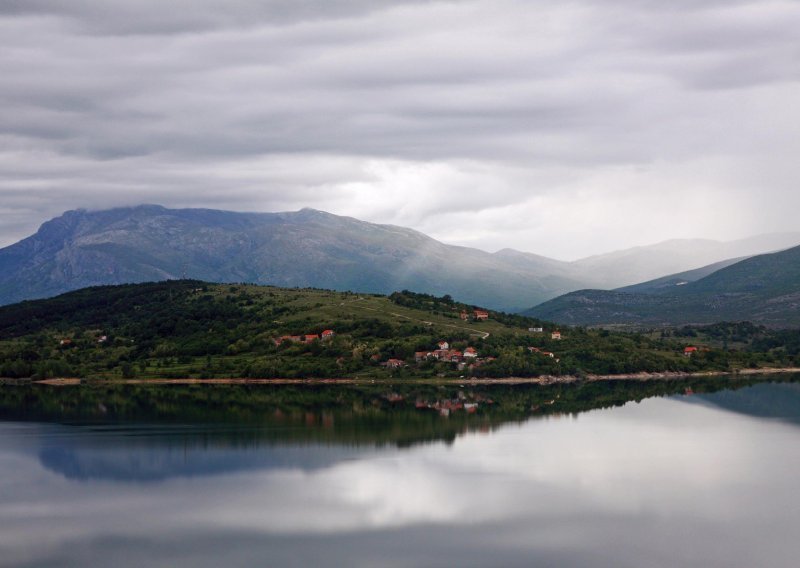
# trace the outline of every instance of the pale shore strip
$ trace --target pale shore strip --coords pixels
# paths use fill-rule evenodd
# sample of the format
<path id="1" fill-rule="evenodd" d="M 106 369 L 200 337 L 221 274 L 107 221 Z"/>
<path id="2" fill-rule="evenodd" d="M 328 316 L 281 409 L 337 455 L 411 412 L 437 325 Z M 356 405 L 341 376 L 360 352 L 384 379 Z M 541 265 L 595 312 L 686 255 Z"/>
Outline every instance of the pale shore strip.
<path id="1" fill-rule="evenodd" d="M 597 382 L 626 380 L 645 382 L 652 381 L 685 380 L 708 378 L 768 378 L 774 375 L 800 374 L 800 368 L 771 368 L 769 369 L 743 369 L 731 372 L 709 371 L 691 373 L 675 372 L 633 373 L 610 375 L 588 375 L 581 377 L 569 375 L 557 376 L 487 378 L 415 378 L 411 377 L 370 379 L 366 378 L 309 378 L 305 379 L 279 378 L 266 379 L 244 378 L 211 378 L 207 379 L 189 378 L 167 379 L 163 378 L 113 379 L 53 378 L 40 380 L 0 378 L 0 385 L 8 385 L 28 383 L 53 386 L 96 385 L 284 385 L 357 385 L 380 384 L 424 384 L 493 385 L 536 384 L 541 385 L 568 384 L 582 382 Z"/>

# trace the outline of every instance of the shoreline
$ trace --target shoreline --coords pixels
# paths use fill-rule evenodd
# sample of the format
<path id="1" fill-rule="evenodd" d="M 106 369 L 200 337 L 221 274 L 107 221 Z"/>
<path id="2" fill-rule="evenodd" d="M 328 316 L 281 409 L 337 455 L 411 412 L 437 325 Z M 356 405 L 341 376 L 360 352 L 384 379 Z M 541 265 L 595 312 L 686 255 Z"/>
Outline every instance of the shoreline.
<path id="1" fill-rule="evenodd" d="M 165 378 L 115 379 L 87 379 L 63 377 L 37 380 L 23 379 L 0 378 L 0 385 L 36 384 L 50 386 L 105 385 L 302 385 L 364 385 L 384 383 L 390 384 L 397 383 L 428 385 L 458 384 L 462 385 L 496 385 L 535 384 L 542 385 L 567 384 L 583 382 L 637 381 L 644 382 L 653 381 L 686 380 L 702 378 L 724 377 L 728 378 L 769 376 L 774 375 L 800 374 L 800 368 L 775 368 L 773 369 L 742 369 L 731 372 L 719 371 L 705 371 L 690 373 L 677 372 L 631 373 L 612 375 L 587 375 L 582 377 L 571 375 L 557 376 L 481 378 L 381 378 L 377 379 L 357 378 L 311 378 L 301 379 L 279 378 L 266 379 L 246 378 L 214 378 L 206 379 L 192 378 L 170 379 Z"/>

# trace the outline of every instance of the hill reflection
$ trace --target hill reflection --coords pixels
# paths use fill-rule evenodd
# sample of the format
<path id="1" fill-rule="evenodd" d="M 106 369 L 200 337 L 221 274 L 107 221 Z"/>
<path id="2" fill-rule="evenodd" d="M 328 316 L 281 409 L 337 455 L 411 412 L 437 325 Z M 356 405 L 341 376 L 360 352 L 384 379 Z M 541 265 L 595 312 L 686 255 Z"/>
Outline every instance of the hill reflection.
<path id="1" fill-rule="evenodd" d="M 0 420 L 26 423 L 37 430 L 37 447 L 24 450 L 35 451 L 42 466 L 69 479 L 153 482 L 176 477 L 204 476 L 263 469 L 296 469 L 310 471 L 376 451 L 398 451 L 424 443 L 451 443 L 459 436 L 474 432 L 488 434 L 504 425 L 545 417 L 575 416 L 590 410 L 613 407 L 652 397 L 682 395 L 681 400 L 709 403 L 731 411 L 800 423 L 800 385 L 795 377 L 785 377 L 780 385 L 758 385 L 752 380 L 655 381 L 648 383 L 623 381 L 546 386 L 531 385 L 457 386 L 406 385 L 338 386 L 202 385 L 148 386 L 144 385 L 51 387 L 38 384 L 0 387 Z"/>

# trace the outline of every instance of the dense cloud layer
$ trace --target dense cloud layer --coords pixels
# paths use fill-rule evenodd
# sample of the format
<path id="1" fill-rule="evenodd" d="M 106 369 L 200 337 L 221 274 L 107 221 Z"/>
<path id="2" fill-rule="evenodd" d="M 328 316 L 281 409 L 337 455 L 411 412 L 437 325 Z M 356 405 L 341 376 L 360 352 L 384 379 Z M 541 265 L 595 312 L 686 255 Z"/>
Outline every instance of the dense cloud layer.
<path id="1" fill-rule="evenodd" d="M 444 240 L 492 249 L 508 246 L 568 258 L 682 235 L 732 238 L 765 231 L 798 229 L 793 216 L 799 205 L 797 157 L 800 153 L 800 4 L 793 1 L 549 1 L 483 0 L 456 2 L 296 1 L 100 1 L 12 0 L 0 4 L 0 217 L 0 244 L 9 244 L 63 209 L 142 203 L 271 211 L 309 206 L 372 220 L 413 226 Z"/>

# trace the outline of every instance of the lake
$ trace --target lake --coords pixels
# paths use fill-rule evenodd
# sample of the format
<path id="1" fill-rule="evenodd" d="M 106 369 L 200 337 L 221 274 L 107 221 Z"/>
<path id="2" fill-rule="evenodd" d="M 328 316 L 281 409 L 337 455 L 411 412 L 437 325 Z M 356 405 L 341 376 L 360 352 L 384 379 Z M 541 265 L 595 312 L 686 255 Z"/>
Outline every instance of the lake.
<path id="1" fill-rule="evenodd" d="M 791 378 L 776 383 L 714 380 L 692 382 L 602 383 L 569 386 L 403 387 L 396 385 L 303 387 L 243 386 L 96 387 L 0 386 L 0 566 L 154 566 L 531 567 L 797 567 L 800 554 L 800 383 Z"/>

